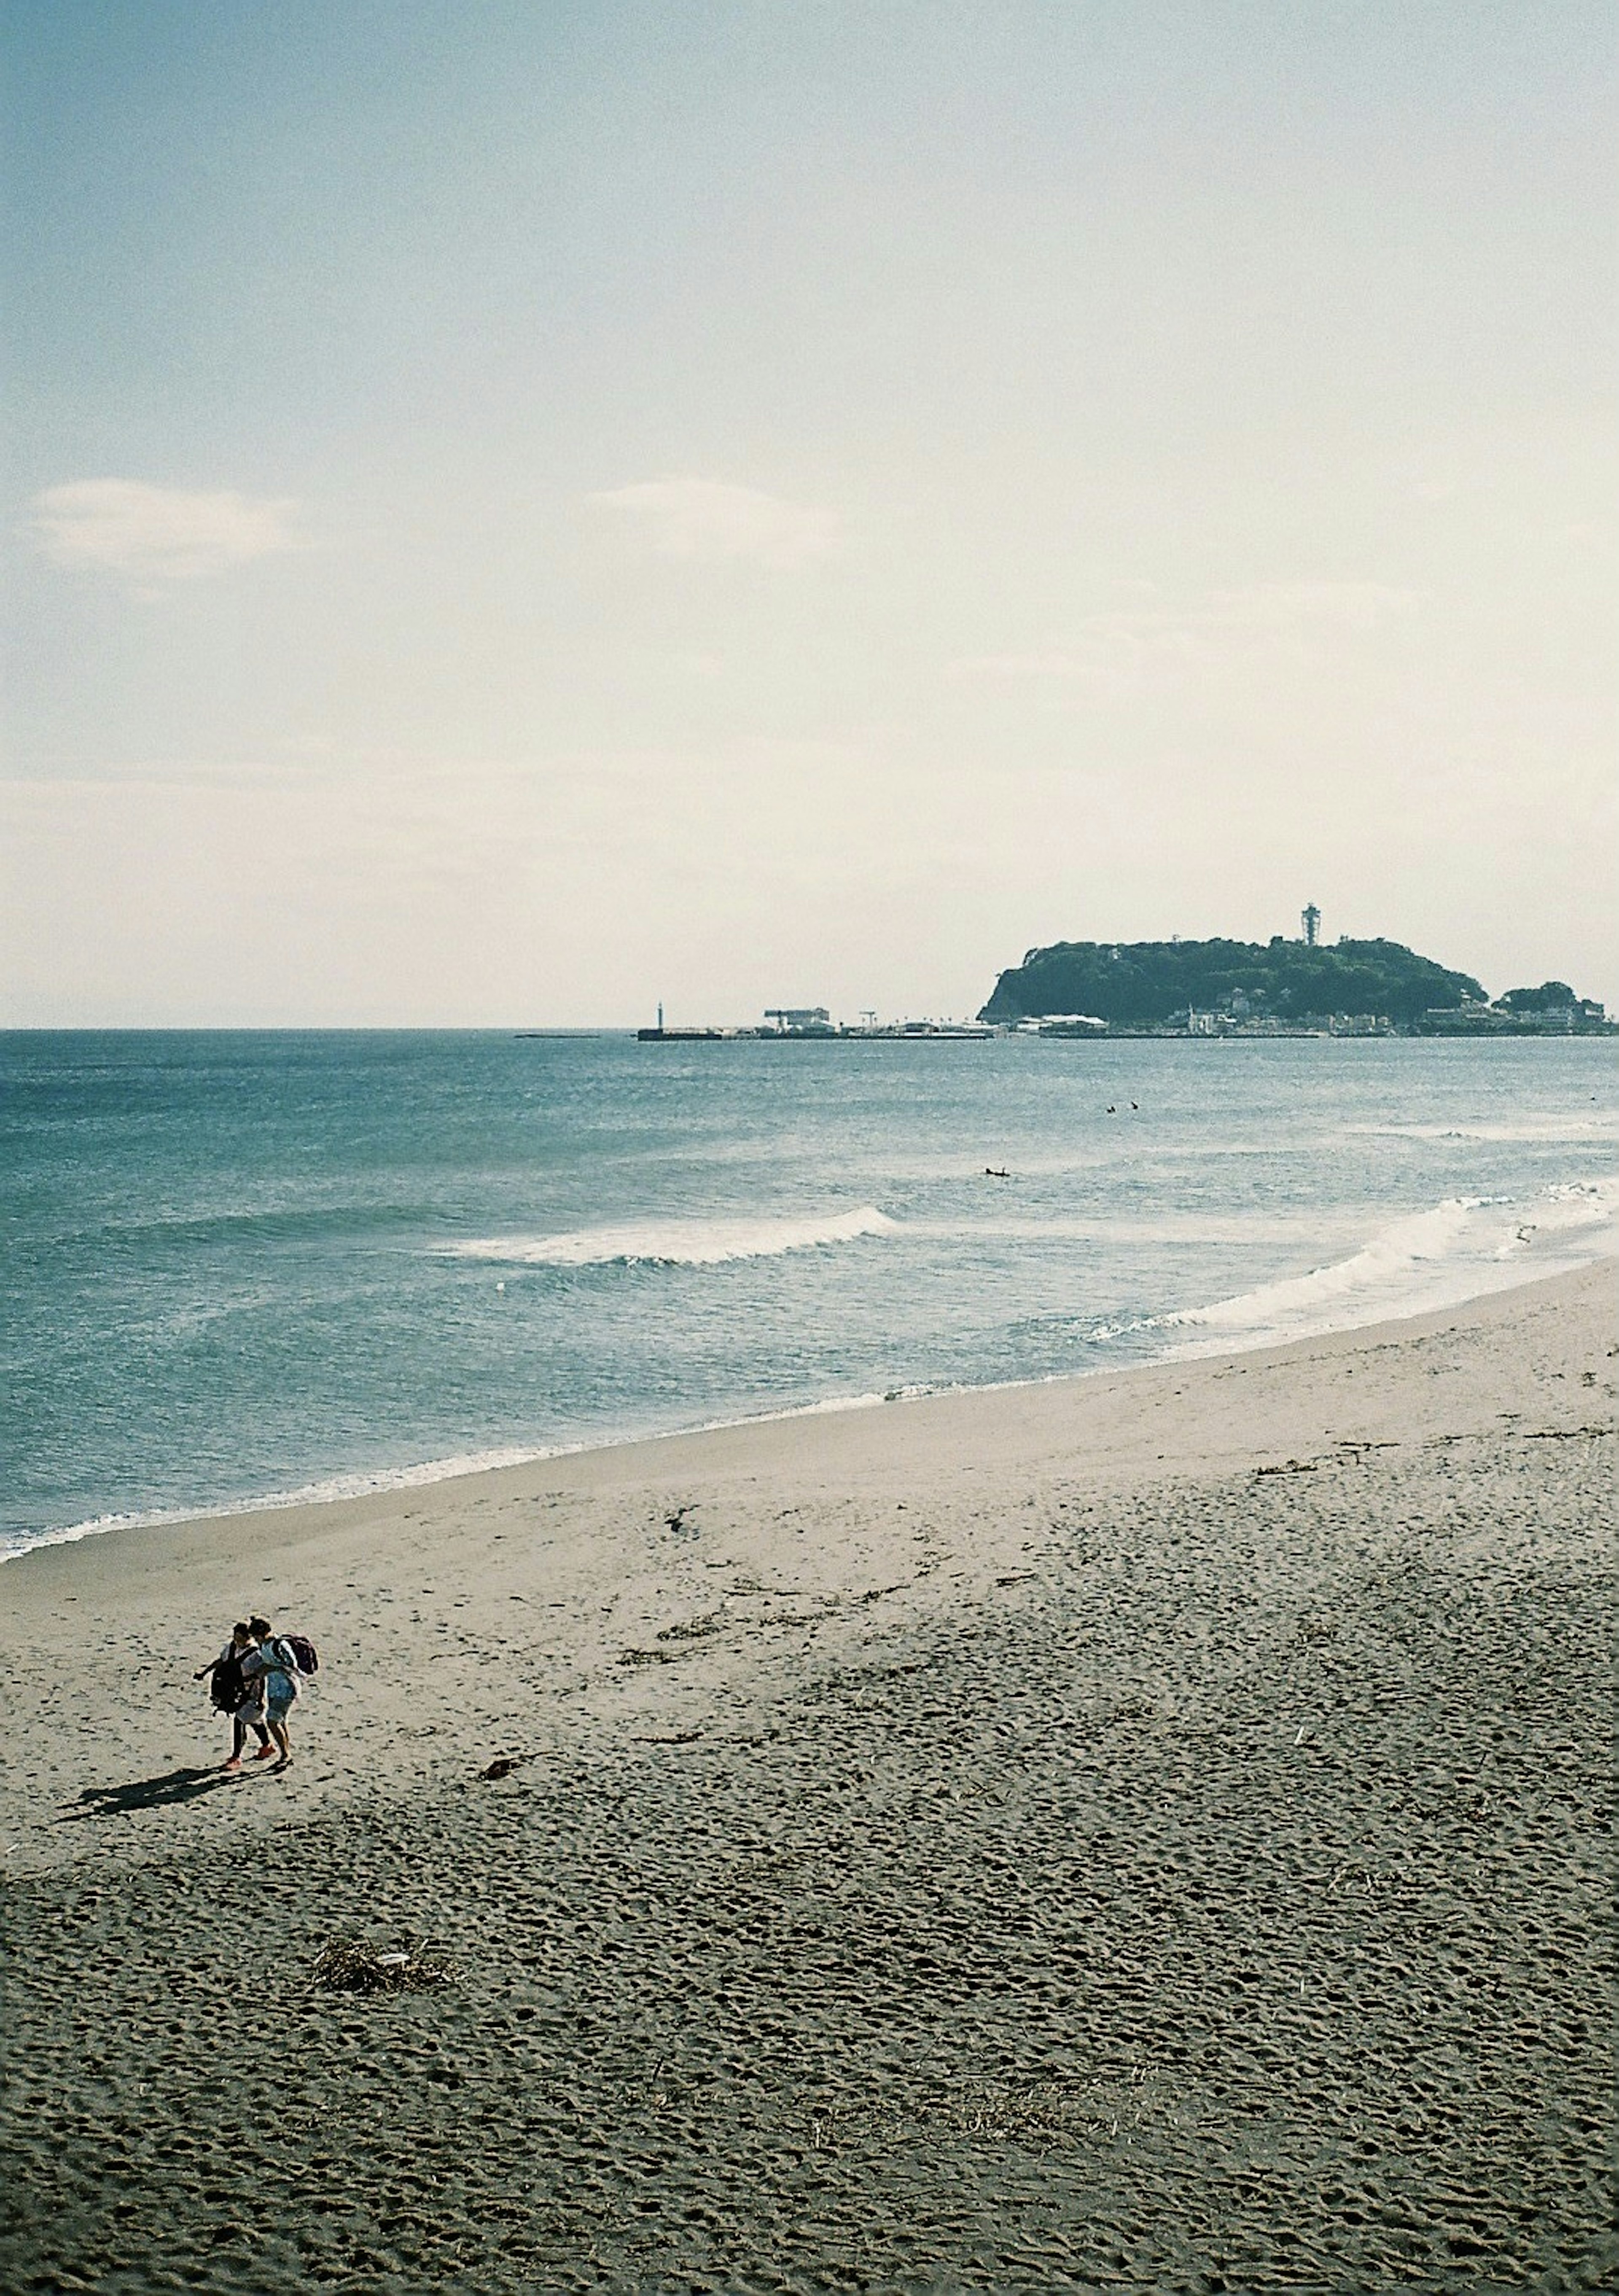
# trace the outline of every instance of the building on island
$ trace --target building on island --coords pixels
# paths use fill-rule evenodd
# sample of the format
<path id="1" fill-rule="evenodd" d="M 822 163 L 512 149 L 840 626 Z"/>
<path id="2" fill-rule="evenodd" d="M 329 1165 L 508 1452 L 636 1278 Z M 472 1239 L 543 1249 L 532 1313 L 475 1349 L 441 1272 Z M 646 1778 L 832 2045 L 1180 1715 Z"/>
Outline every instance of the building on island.
<path id="1" fill-rule="evenodd" d="M 834 1033 L 828 1007 L 809 1008 L 768 1008 L 764 1016 L 766 1021 L 774 1023 L 777 1033 L 800 1035 Z"/>

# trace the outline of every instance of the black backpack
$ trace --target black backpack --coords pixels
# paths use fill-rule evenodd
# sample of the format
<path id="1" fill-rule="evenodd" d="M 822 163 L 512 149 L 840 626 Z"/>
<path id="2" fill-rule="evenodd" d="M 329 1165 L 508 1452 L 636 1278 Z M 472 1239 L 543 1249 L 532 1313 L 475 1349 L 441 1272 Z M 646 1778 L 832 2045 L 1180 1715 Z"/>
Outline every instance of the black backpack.
<path id="1" fill-rule="evenodd" d="M 233 1650 L 216 1663 L 212 1670 L 210 1693 L 213 1706 L 223 1713 L 233 1713 L 245 1696 L 246 1684 L 240 1654 Z"/>

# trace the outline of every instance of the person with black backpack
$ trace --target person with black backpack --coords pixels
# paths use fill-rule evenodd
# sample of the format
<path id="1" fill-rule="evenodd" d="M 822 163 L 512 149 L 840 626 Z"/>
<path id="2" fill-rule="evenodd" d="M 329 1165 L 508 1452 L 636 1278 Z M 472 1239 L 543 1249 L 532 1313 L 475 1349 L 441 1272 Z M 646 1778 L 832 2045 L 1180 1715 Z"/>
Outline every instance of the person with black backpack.
<path id="1" fill-rule="evenodd" d="M 233 1749 L 224 1767 L 228 1773 L 240 1772 L 247 1730 L 251 1726 L 260 1742 L 255 1759 L 263 1760 L 277 1751 L 263 1718 L 263 1693 L 259 1684 L 249 1681 L 243 1663 L 255 1646 L 254 1634 L 248 1621 L 237 1621 L 233 1628 L 232 1636 L 217 1658 L 193 1676 L 198 1682 L 210 1677 L 210 1696 L 215 1709 L 233 1718 Z"/>

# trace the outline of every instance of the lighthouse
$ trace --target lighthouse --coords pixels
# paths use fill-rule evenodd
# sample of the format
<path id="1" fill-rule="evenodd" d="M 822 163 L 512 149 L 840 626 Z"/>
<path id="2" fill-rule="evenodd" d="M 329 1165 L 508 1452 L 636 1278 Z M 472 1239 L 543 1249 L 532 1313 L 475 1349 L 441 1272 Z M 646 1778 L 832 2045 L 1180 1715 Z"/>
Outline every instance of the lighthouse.
<path id="1" fill-rule="evenodd" d="M 1311 948 L 1318 945 L 1321 914 L 1315 904 L 1312 903 L 1304 907 L 1301 914 L 1304 943 Z"/>

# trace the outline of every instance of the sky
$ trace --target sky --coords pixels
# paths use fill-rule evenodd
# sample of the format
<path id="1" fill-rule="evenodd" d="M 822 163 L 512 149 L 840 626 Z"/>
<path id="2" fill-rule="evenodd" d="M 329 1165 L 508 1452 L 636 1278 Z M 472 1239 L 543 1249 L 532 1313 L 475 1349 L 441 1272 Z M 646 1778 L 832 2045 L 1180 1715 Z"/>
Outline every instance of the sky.
<path id="1" fill-rule="evenodd" d="M 1292 934 L 1312 900 L 1326 939 L 1386 934 L 1502 990 L 1555 976 L 1619 1009 L 1614 733 L 1615 8 L 1602 0 L 0 0 L 3 781 L 0 790 L 0 1024 L 37 1025 L 581 1025 L 753 1021 L 780 1004 L 912 1016 L 971 1013 L 1027 948 L 1058 940 Z"/>

